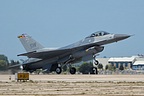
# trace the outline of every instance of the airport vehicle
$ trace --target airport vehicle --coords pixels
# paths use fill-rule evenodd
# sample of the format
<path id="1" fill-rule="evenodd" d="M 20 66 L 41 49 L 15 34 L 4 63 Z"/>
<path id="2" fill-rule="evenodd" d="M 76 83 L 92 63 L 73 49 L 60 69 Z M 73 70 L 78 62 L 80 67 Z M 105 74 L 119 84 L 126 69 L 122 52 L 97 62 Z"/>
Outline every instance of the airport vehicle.
<path id="1" fill-rule="evenodd" d="M 107 32 L 103 31 L 100 31 L 93 33 L 89 36 L 77 42 L 61 48 L 55 49 L 51 49 L 43 47 L 41 44 L 36 41 L 31 37 L 25 34 L 23 34 L 17 37 L 20 39 L 20 40 L 25 49 L 26 49 L 27 53 L 17 55 L 20 56 L 26 56 L 30 59 L 27 59 L 22 65 L 24 70 L 32 72 L 36 70 L 37 69 L 42 69 L 48 71 L 46 72 L 50 72 L 54 71 L 58 74 L 60 74 L 62 71 L 62 66 L 67 65 L 65 64 L 69 65 L 75 63 L 75 62 L 86 61 L 94 59 L 96 65 L 100 64 L 99 63 L 96 59 L 96 54 L 104 50 L 104 45 L 107 44 L 119 41 L 127 38 L 131 36 L 130 35 L 122 34 L 111 34 Z M 72 67 L 69 67 L 71 75 L 76 73 L 76 68 Z M 19 65 L 14 65 L 17 66 L 21 66 Z"/>

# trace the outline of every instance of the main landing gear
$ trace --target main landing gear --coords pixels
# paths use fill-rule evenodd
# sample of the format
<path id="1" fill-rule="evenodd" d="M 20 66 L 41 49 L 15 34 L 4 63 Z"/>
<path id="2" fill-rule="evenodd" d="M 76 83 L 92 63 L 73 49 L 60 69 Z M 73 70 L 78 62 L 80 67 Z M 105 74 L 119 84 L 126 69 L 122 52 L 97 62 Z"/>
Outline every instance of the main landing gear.
<path id="1" fill-rule="evenodd" d="M 76 72 L 76 68 L 72 67 L 70 69 L 70 73 L 73 74 L 77 73 Z"/>
<path id="2" fill-rule="evenodd" d="M 57 67 L 55 71 L 56 71 L 57 74 L 61 74 L 62 70 L 62 68 L 61 67 Z"/>
<path id="3" fill-rule="evenodd" d="M 96 60 L 96 55 L 94 55 L 93 58 L 93 67 L 91 69 L 90 74 L 98 74 L 98 68 L 99 62 L 100 61 Z M 62 65 L 60 64 L 55 65 L 55 69 L 54 67 L 56 73 L 59 74 L 61 74 L 62 70 Z M 75 74 L 76 72 L 76 68 L 69 66 L 71 65 L 67 63 L 65 63 L 65 65 L 68 64 L 69 68 L 70 75 L 71 74 Z"/>
<path id="4" fill-rule="evenodd" d="M 75 74 L 76 72 L 76 68 L 72 67 L 71 67 L 69 71 L 71 75 L 72 74 Z M 57 67 L 55 71 L 57 74 L 61 74 L 62 70 L 62 68 L 61 67 Z"/>

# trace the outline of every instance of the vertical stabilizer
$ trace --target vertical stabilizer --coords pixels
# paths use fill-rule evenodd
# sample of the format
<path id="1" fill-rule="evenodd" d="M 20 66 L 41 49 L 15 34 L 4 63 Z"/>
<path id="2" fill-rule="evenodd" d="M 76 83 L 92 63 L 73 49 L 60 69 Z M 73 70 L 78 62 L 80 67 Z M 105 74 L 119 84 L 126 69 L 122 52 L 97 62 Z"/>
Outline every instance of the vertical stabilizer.
<path id="1" fill-rule="evenodd" d="M 44 48 L 41 44 L 36 41 L 29 36 L 25 34 L 23 34 L 17 37 L 20 39 L 20 40 L 26 51 L 29 52 L 36 51 L 36 50 Z"/>

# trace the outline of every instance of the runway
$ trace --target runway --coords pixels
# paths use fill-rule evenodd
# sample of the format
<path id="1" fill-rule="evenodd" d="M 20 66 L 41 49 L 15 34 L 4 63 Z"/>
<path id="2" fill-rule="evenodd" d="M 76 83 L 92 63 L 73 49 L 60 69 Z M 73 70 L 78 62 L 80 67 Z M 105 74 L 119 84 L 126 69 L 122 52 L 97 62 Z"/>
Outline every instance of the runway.
<path id="1" fill-rule="evenodd" d="M 135 96 L 139 96 L 139 95 L 143 96 L 144 94 L 144 76 L 142 75 L 30 75 L 30 81 L 26 82 L 18 82 L 14 81 L 15 76 L 13 75 L 0 75 L 0 96 L 16 96 L 14 95 L 20 96 L 18 95 L 25 96 L 58 96 L 56 95 L 63 96 L 76 96 L 74 95 L 81 96 L 126 96 L 131 96 L 131 95 Z M 9 80 L 9 77 L 11 77 L 11 80 Z"/>
<path id="2" fill-rule="evenodd" d="M 30 75 L 30 80 L 35 81 L 56 81 L 54 82 L 58 81 L 71 82 L 89 82 L 93 81 L 102 82 L 110 82 L 108 81 L 117 82 L 144 82 L 144 75 Z M 9 82 L 13 80 L 15 80 L 15 75 L 0 75 L 0 81 L 5 81 Z M 11 80 L 9 80 L 9 77 L 11 77 Z"/>

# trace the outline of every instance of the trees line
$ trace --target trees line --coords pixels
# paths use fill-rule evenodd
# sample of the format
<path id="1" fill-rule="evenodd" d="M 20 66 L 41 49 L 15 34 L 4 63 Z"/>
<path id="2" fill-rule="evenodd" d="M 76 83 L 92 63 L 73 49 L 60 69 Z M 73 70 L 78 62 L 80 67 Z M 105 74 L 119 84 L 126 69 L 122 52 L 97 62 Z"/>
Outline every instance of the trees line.
<path id="1" fill-rule="evenodd" d="M 4 71 L 9 69 L 7 68 L 12 65 L 19 64 L 20 62 L 19 61 L 11 60 L 9 61 L 7 56 L 3 55 L 0 55 L 0 71 Z"/>

